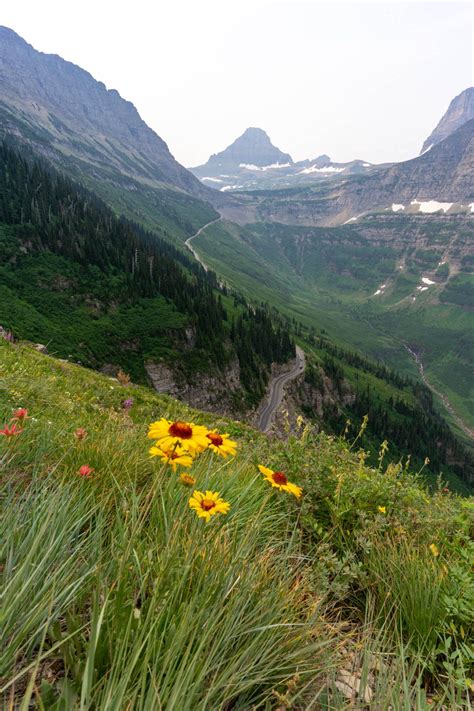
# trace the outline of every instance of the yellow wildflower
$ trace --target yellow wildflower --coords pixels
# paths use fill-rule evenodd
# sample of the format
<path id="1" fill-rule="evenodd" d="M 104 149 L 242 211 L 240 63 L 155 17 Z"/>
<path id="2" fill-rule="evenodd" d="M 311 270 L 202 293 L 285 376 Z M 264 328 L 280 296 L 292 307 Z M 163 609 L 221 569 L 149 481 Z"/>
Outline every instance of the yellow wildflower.
<path id="1" fill-rule="evenodd" d="M 429 548 L 433 556 L 436 557 L 439 555 L 439 550 L 435 543 L 431 543 L 429 546 Z"/>
<path id="2" fill-rule="evenodd" d="M 237 443 L 229 438 L 229 434 L 219 434 L 216 430 L 208 431 L 206 436 L 209 441 L 209 449 L 226 458 L 228 455 L 235 456 L 237 447 Z"/>
<path id="3" fill-rule="evenodd" d="M 387 513 L 386 512 L 386 507 L 384 506 L 378 506 L 378 511 L 383 514 Z"/>
<path id="4" fill-rule="evenodd" d="M 284 473 L 280 471 L 274 471 L 262 465 L 257 465 L 260 471 L 268 482 L 274 487 L 282 491 L 293 494 L 297 498 L 301 497 L 302 488 L 289 481 Z"/>
<path id="5" fill-rule="evenodd" d="M 160 420 L 153 423 L 149 426 L 148 437 L 155 440 L 158 447 L 166 451 L 172 450 L 178 444 L 187 450 L 192 454 L 202 451 L 208 447 L 209 441 L 206 436 L 208 431 L 205 427 L 182 421 L 177 421 L 171 422 L 162 417 Z"/>
<path id="6" fill-rule="evenodd" d="M 193 462 L 192 456 L 190 454 L 187 450 L 178 445 L 170 449 L 164 449 L 159 446 L 152 446 L 149 451 L 151 456 L 157 456 L 161 458 L 162 462 L 170 465 L 174 472 L 176 472 L 177 466 L 190 467 Z"/>
<path id="7" fill-rule="evenodd" d="M 196 513 L 198 517 L 203 518 L 207 521 L 209 521 L 211 517 L 217 514 L 227 514 L 230 508 L 230 504 L 222 499 L 221 500 L 219 492 L 206 491 L 205 493 L 195 490 L 192 496 L 189 500 L 189 505 Z"/>
<path id="8" fill-rule="evenodd" d="M 183 472 L 182 472 L 180 476 L 180 480 L 183 485 L 191 487 L 195 485 L 196 481 L 196 479 L 191 475 L 187 473 Z"/>

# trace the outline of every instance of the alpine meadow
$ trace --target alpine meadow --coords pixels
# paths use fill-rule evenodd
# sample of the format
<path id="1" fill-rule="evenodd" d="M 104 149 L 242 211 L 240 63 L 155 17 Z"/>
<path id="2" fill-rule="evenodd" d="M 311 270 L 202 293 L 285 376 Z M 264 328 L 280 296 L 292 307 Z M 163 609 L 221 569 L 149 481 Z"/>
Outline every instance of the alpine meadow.
<path id="1" fill-rule="evenodd" d="M 206 0 L 198 7 L 164 4 L 159 13 L 139 0 L 126 19 L 120 8 L 86 7 L 76 17 L 78 38 L 92 22 L 88 43 L 79 45 L 54 0 L 47 0 L 41 14 L 28 0 L 4 13 L 35 45 L 6 25 L 0 28 L 0 707 L 6 711 L 364 711 L 463 711 L 474 702 L 474 87 L 460 88 L 467 3 L 348 3 L 259 1 L 224 7 Z M 35 46 L 66 48 L 99 76 L 115 76 L 142 98 L 151 121 L 150 96 L 178 137 L 184 126 L 196 125 L 177 150 L 193 167 L 185 168 L 129 101 L 80 66 Z M 425 70 L 437 74 L 437 82 L 414 78 L 414 50 L 425 53 Z M 435 51 L 446 26 L 455 28 L 442 59 Z M 392 92 L 411 105 L 413 136 L 406 111 L 396 112 Z M 144 84 L 152 69 L 141 61 L 156 54 L 156 85 Z M 290 107 L 296 88 L 305 82 L 305 104 Z M 157 46 L 145 42 L 156 22 L 162 34 Z M 451 97 L 432 124 L 433 106 L 442 106 L 438 96 Z M 160 65 L 173 41 L 181 53 Z M 344 86 L 348 99 L 343 118 L 337 108 Z M 368 48 L 364 26 L 378 31 Z M 247 127 L 229 139 L 244 114 Z M 386 33 L 399 31 L 397 50 Z M 417 107 L 410 80 L 421 89 Z M 310 158 L 311 143 L 326 151 Z M 328 37 L 340 38 L 334 54 Z"/>

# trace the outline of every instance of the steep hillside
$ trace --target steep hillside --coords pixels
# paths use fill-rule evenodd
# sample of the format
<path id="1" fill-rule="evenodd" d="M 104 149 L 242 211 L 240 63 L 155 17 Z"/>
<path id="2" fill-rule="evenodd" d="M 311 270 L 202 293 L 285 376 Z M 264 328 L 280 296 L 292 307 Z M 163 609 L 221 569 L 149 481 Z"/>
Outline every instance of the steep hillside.
<path id="1" fill-rule="evenodd" d="M 198 396 L 189 392 L 188 383 L 202 380 L 208 408 L 232 411 L 256 405 L 262 395 L 272 362 L 287 360 L 295 352 L 288 333 L 281 324 L 275 325 L 264 307 L 251 310 L 218 290 L 215 275 L 205 272 L 197 263 L 154 235 L 125 220 L 116 218 L 100 200 L 43 164 L 26 160 L 10 147 L 2 145 L 0 151 L 0 324 L 20 337 L 40 341 L 53 352 L 96 368 L 105 368 L 114 375 L 120 367 L 136 381 L 147 382 L 150 371 L 175 381 L 174 391 L 188 400 Z"/>
<path id="2" fill-rule="evenodd" d="M 470 204 L 474 202 L 474 118 L 422 155 L 411 160 L 378 170 L 370 174 L 350 177 L 308 188 L 253 192 L 239 195 L 240 211 L 234 207 L 220 211 L 232 219 L 244 223 L 260 221 L 313 226 L 321 225 L 334 226 L 355 219 L 362 214 L 375 211 L 417 209 L 421 212 L 430 211 L 470 211 Z"/>
<path id="3" fill-rule="evenodd" d="M 195 248 L 226 281 L 242 290 L 246 295 L 268 300 L 283 312 L 310 327 L 322 329 L 345 348 L 353 348 L 416 378 L 423 366 L 423 375 L 432 387 L 447 399 L 436 397 L 441 407 L 451 406 L 446 412 L 462 436 L 471 438 L 474 427 L 474 394 L 472 390 L 474 353 L 471 335 L 474 329 L 472 306 L 474 245 L 473 218 L 468 214 L 408 215 L 390 212 L 365 217 L 347 225 L 334 228 L 291 226 L 273 223 L 261 223 L 240 227 L 222 222 L 213 226 L 194 242 Z"/>
<path id="4" fill-rule="evenodd" d="M 133 104 L 121 98 L 116 90 L 107 90 L 103 83 L 95 80 L 89 73 L 56 55 L 49 55 L 37 51 L 10 29 L 0 26 L 0 136 L 9 133 L 31 146 L 73 177 L 84 182 L 119 211 L 156 229 L 169 231 L 163 237 L 188 236 L 215 214 L 208 200 L 217 203 L 225 198 L 209 190 L 173 158 L 165 142 L 143 122 Z"/>
<path id="5" fill-rule="evenodd" d="M 458 128 L 466 122 L 474 118 L 474 88 L 472 87 L 466 89 L 452 100 L 446 112 L 430 135 L 425 141 L 421 149 L 421 153 L 427 152 L 430 148 L 446 138 Z"/>
<path id="6" fill-rule="evenodd" d="M 444 709 L 469 708 L 471 692 L 466 678 L 471 656 L 470 504 L 441 486 L 431 493 L 406 463 L 393 462 L 382 446 L 377 468 L 369 468 L 357 441 L 326 437 L 306 427 L 285 443 L 276 442 L 236 422 L 211 417 L 144 388 L 130 386 L 0 339 L 0 445 L 2 496 L 0 523 L 0 576 L 3 624 L 0 629 L 0 704 L 6 708 L 114 709 L 204 711 L 211 709 L 291 709 L 302 711 L 320 706 L 341 709 L 358 698 L 360 706 Z M 175 424 L 197 423 L 202 437 L 221 432 L 232 452 L 224 458 L 214 444 L 196 455 L 172 460 L 150 457 L 146 426 L 162 417 Z"/>

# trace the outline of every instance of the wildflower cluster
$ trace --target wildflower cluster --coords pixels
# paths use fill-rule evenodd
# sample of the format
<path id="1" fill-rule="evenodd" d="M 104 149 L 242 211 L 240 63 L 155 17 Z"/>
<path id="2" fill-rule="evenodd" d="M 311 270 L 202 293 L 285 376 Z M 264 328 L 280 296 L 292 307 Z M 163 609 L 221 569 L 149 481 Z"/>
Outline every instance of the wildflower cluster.
<path id="1" fill-rule="evenodd" d="M 225 458 L 236 455 L 237 449 L 237 443 L 230 439 L 229 435 L 221 433 L 214 429 L 210 430 L 203 426 L 179 420 L 173 421 L 162 418 L 149 426 L 148 437 L 156 442 L 149 450 L 151 457 L 158 457 L 164 464 L 169 466 L 176 474 L 178 467 L 191 468 L 196 458 L 206 450 Z M 227 514 L 230 508 L 230 503 L 221 499 L 219 491 L 202 491 L 195 489 L 189 500 L 189 507 L 196 512 L 198 517 L 209 521 L 211 517 L 217 514 Z M 301 497 L 302 489 L 295 484 L 289 481 L 284 472 L 271 470 L 259 464 L 259 469 L 268 483 L 273 487 L 293 495 L 297 498 Z M 183 485 L 193 487 L 196 483 L 195 477 L 186 472 L 182 472 L 179 479 Z"/>
<path id="2" fill-rule="evenodd" d="M 178 420 L 173 422 L 162 418 L 149 426 L 148 438 L 155 440 L 155 444 L 149 450 L 151 457 L 159 457 L 163 463 L 168 465 L 175 473 L 178 467 L 190 468 L 196 457 L 207 449 L 222 457 L 235 456 L 237 448 L 237 444 L 229 438 L 229 434 L 221 434 L 214 430 L 209 430 L 203 426 Z M 226 514 L 230 508 L 230 504 L 221 499 L 218 491 L 210 491 L 202 492 L 196 489 L 189 501 L 190 508 L 194 510 L 199 517 L 209 521 L 211 517 L 219 513 Z M 179 479 L 183 485 L 193 487 L 197 480 L 190 474 L 182 472 Z"/>
<path id="3" fill-rule="evenodd" d="M 21 434 L 24 430 L 24 425 L 28 417 L 28 410 L 24 408 L 19 408 L 13 412 L 13 416 L 9 423 L 5 424 L 0 430 L 0 435 L 9 438 L 14 437 Z"/>

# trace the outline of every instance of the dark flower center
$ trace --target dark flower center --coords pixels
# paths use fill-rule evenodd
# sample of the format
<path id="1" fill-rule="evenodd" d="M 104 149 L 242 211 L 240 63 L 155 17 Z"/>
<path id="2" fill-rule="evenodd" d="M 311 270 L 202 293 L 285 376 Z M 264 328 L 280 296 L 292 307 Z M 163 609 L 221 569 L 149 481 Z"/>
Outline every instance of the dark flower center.
<path id="1" fill-rule="evenodd" d="M 175 421 L 169 428 L 169 434 L 174 437 L 178 437 L 181 439 L 188 439 L 192 438 L 192 429 L 189 424 L 181 421 Z"/>
<path id="2" fill-rule="evenodd" d="M 273 473 L 273 481 L 277 484 L 281 485 L 285 485 L 288 483 L 288 479 L 284 473 L 280 471 L 277 471 Z"/>
<path id="3" fill-rule="evenodd" d="M 209 433 L 208 432 L 207 437 L 211 442 L 213 445 L 217 446 L 221 446 L 223 443 L 223 439 L 221 435 L 214 433 Z"/>
<path id="4" fill-rule="evenodd" d="M 208 499 L 204 498 L 201 502 L 201 508 L 205 510 L 206 511 L 208 511 L 215 507 L 216 505 L 215 501 Z"/>

